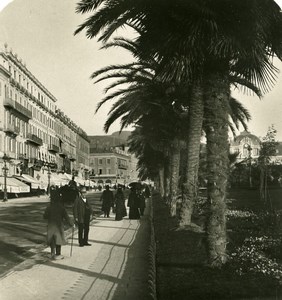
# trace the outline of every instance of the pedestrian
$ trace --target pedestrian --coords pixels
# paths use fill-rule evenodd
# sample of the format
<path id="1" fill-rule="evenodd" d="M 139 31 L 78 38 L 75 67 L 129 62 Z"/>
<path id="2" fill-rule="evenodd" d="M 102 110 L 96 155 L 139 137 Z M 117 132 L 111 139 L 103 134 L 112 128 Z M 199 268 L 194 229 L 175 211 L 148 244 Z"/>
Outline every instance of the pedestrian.
<path id="1" fill-rule="evenodd" d="M 102 210 L 104 213 L 104 217 L 109 217 L 111 207 L 115 206 L 114 205 L 114 197 L 113 192 L 109 189 L 109 185 L 106 185 L 105 189 L 102 194 L 100 200 L 101 202 L 102 200 Z"/>
<path id="2" fill-rule="evenodd" d="M 145 195 L 146 200 L 148 200 L 150 198 L 151 194 L 151 193 L 150 189 L 148 185 L 145 185 L 144 193 Z"/>
<path id="3" fill-rule="evenodd" d="M 93 212 L 92 208 L 86 197 L 86 188 L 82 187 L 79 193 L 74 202 L 73 210 L 74 220 L 78 227 L 78 237 L 79 245 L 80 247 L 87 246 L 91 246 L 91 245 L 88 241 L 89 230 L 90 224 L 90 219 Z"/>
<path id="4" fill-rule="evenodd" d="M 73 175 L 71 180 L 69 181 L 68 186 L 69 188 L 75 192 L 76 192 L 77 196 L 79 193 L 79 191 L 77 183 L 75 180 L 75 176 Z"/>
<path id="5" fill-rule="evenodd" d="M 115 220 L 117 220 L 118 221 L 123 219 L 123 217 L 127 215 L 125 204 L 125 198 L 121 187 L 118 187 L 115 196 L 115 214 L 116 212 Z"/>
<path id="6" fill-rule="evenodd" d="M 145 189 L 141 187 L 138 191 L 137 193 L 139 198 L 139 206 L 140 216 L 143 216 L 144 215 L 144 211 L 146 206 L 146 202 Z"/>
<path id="7" fill-rule="evenodd" d="M 140 219 L 140 214 L 139 209 L 140 205 L 139 198 L 137 190 L 137 188 L 134 184 L 131 188 L 131 192 L 130 190 L 127 206 L 129 207 L 129 219 Z"/>
<path id="8" fill-rule="evenodd" d="M 50 203 L 45 210 L 44 215 L 43 214 L 44 219 L 48 220 L 47 231 L 47 244 L 51 249 L 51 259 L 60 259 L 65 258 L 61 254 L 61 246 L 66 244 L 64 233 L 64 221 L 70 226 L 72 226 L 70 219 L 65 208 L 62 203 L 58 187 L 52 186 L 50 188 Z"/>

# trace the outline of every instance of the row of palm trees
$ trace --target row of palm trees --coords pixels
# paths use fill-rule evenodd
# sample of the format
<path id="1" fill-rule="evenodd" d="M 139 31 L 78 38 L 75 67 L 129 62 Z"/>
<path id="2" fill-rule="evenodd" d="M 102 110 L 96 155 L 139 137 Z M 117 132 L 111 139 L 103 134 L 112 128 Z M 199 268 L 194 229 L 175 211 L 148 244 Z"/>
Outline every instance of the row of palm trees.
<path id="1" fill-rule="evenodd" d="M 184 227 L 191 224 L 193 207 L 198 191 L 198 177 L 200 144 L 204 134 L 206 139 L 208 213 L 206 224 L 207 244 L 210 266 L 219 267 L 227 261 L 225 204 L 229 167 L 229 157 L 228 132 L 241 123 L 244 127 L 250 118 L 248 111 L 231 96 L 231 87 L 239 88 L 243 91 L 251 90 L 260 97 L 271 88 L 275 81 L 277 70 L 273 64 L 273 56 L 282 57 L 282 18 L 279 7 L 274 0 L 153 0 L 81 0 L 77 6 L 77 12 L 90 14 L 87 20 L 76 29 L 76 34 L 85 29 L 87 38 L 98 37 L 104 44 L 103 48 L 114 47 L 121 47 L 131 52 L 134 58 L 134 62 L 122 65 L 109 66 L 93 73 L 91 77 L 97 81 L 115 79 L 106 90 L 109 94 L 100 102 L 97 109 L 110 100 L 115 100 L 104 127 L 106 133 L 114 121 L 121 119 L 121 130 L 128 125 L 135 125 L 135 130 L 131 136 L 130 147 L 138 156 L 140 174 L 144 177 L 158 177 L 160 189 L 167 198 L 174 216 L 179 176 L 180 149 L 186 147 L 185 173 L 182 177 L 182 191 L 183 195 L 179 219 L 179 226 Z M 130 40 L 123 37 L 113 38 L 116 29 L 128 27 L 136 31 L 136 37 Z"/>

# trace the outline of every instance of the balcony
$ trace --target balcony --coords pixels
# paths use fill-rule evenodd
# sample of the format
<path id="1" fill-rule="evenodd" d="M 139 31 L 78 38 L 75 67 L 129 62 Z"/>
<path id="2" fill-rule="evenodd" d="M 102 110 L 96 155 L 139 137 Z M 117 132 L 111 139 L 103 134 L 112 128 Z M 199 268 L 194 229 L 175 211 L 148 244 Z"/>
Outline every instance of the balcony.
<path id="1" fill-rule="evenodd" d="M 50 144 L 48 147 L 48 151 L 55 153 L 58 153 L 60 150 L 58 146 L 54 144 Z"/>
<path id="2" fill-rule="evenodd" d="M 126 169 L 129 167 L 127 165 L 123 164 L 118 164 L 118 168 L 121 169 L 127 170 Z"/>
<path id="3" fill-rule="evenodd" d="M 33 118 L 32 117 L 32 112 L 28 109 L 24 107 L 24 106 L 17 102 L 15 102 L 15 107 L 14 109 L 21 114 L 29 119 Z"/>
<path id="4" fill-rule="evenodd" d="M 8 97 L 5 97 L 3 104 L 6 108 L 10 108 L 14 110 L 18 113 L 24 117 L 28 119 L 31 119 L 32 117 L 32 112 L 19 103 Z"/>
<path id="5" fill-rule="evenodd" d="M 28 133 L 27 136 L 27 142 L 35 144 L 39 146 L 41 146 L 43 143 L 42 139 L 37 136 L 34 134 Z"/>
<path id="6" fill-rule="evenodd" d="M 3 103 L 4 106 L 8 108 L 14 108 L 15 106 L 15 101 L 12 99 L 8 97 L 5 97 Z"/>
<path id="7" fill-rule="evenodd" d="M 76 161 L 76 159 L 74 155 L 70 155 L 69 160 L 72 161 Z"/>
<path id="8" fill-rule="evenodd" d="M 59 150 L 59 156 L 61 156 L 63 158 L 67 157 L 67 152 L 63 150 Z"/>
<path id="9" fill-rule="evenodd" d="M 27 158 L 25 154 L 18 154 L 18 160 L 23 160 L 21 161 L 26 160 L 28 160 L 28 156 Z"/>
<path id="10" fill-rule="evenodd" d="M 4 127 L 4 132 L 6 132 L 6 134 L 9 134 L 13 136 L 17 136 L 20 132 L 20 128 L 13 124 L 9 124 L 11 123 L 7 124 Z"/>
<path id="11" fill-rule="evenodd" d="M 7 151 L 6 154 L 10 159 L 16 159 L 16 153 L 11 151 Z"/>

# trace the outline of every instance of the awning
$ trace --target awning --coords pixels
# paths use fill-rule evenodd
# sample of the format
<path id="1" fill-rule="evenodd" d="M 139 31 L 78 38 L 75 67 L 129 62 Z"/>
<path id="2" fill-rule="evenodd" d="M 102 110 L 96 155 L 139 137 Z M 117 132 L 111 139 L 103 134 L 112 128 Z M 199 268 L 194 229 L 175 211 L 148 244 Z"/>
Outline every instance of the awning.
<path id="1" fill-rule="evenodd" d="M 26 183 L 30 185 L 32 189 L 38 189 L 38 187 L 41 188 L 41 184 L 40 181 L 37 180 L 31 176 L 30 176 L 26 174 L 22 174 L 21 176 L 18 175 L 14 175 L 14 176 L 16 179 L 21 181 L 22 182 Z"/>
<path id="2" fill-rule="evenodd" d="M 15 178 L 9 177 L 6 178 L 6 182 L 7 192 L 10 193 L 28 193 L 30 192 L 30 188 L 29 185 L 26 184 Z M 0 188 L 3 192 L 4 188 L 4 177 L 2 176 L 0 176 Z"/>
<path id="3" fill-rule="evenodd" d="M 87 187 L 91 187 L 94 188 L 92 187 L 97 186 L 96 183 L 90 180 L 86 180 L 85 183 L 85 184 Z"/>
<path id="4" fill-rule="evenodd" d="M 61 186 L 65 184 L 61 178 L 55 173 L 51 172 L 51 173 L 49 176 L 47 172 L 43 173 L 42 174 L 41 172 L 37 174 L 37 177 L 40 182 L 41 186 L 41 188 L 47 190 L 48 185 L 49 181 L 49 178 L 48 178 L 50 175 L 50 185 L 52 185 Z"/>
<path id="5" fill-rule="evenodd" d="M 86 181 L 79 177 L 75 177 L 75 180 L 79 185 L 84 186 L 86 183 Z"/>
<path id="6" fill-rule="evenodd" d="M 68 184 L 70 180 L 66 173 L 58 173 L 57 175 L 56 173 L 58 180 L 59 182 L 60 180 L 61 185 L 66 185 Z"/>

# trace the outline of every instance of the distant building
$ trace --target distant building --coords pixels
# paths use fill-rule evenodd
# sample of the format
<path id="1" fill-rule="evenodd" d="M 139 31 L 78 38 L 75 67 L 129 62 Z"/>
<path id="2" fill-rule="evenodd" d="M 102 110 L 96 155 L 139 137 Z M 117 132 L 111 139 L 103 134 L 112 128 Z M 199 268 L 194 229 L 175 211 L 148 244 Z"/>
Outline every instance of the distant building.
<path id="1" fill-rule="evenodd" d="M 253 160 L 258 158 L 259 156 L 261 145 L 261 140 L 256 136 L 247 131 L 244 131 L 235 137 L 233 141 L 230 142 L 230 152 L 233 153 L 238 153 L 237 161 L 243 161 L 249 158 Z M 272 157 L 272 161 L 276 163 L 277 164 L 282 164 L 282 142 L 278 142 L 277 148 L 276 151 L 276 155 Z"/>
<path id="2" fill-rule="evenodd" d="M 138 181 L 138 173 L 136 169 L 137 164 L 137 160 L 134 155 L 128 152 L 127 140 L 130 133 L 127 131 L 120 134 L 114 132 L 112 135 L 98 136 L 89 136 L 90 144 L 90 178 L 96 181 L 96 183 L 103 185 L 108 184 L 110 185 L 121 184 L 125 185 L 133 181 Z"/>

